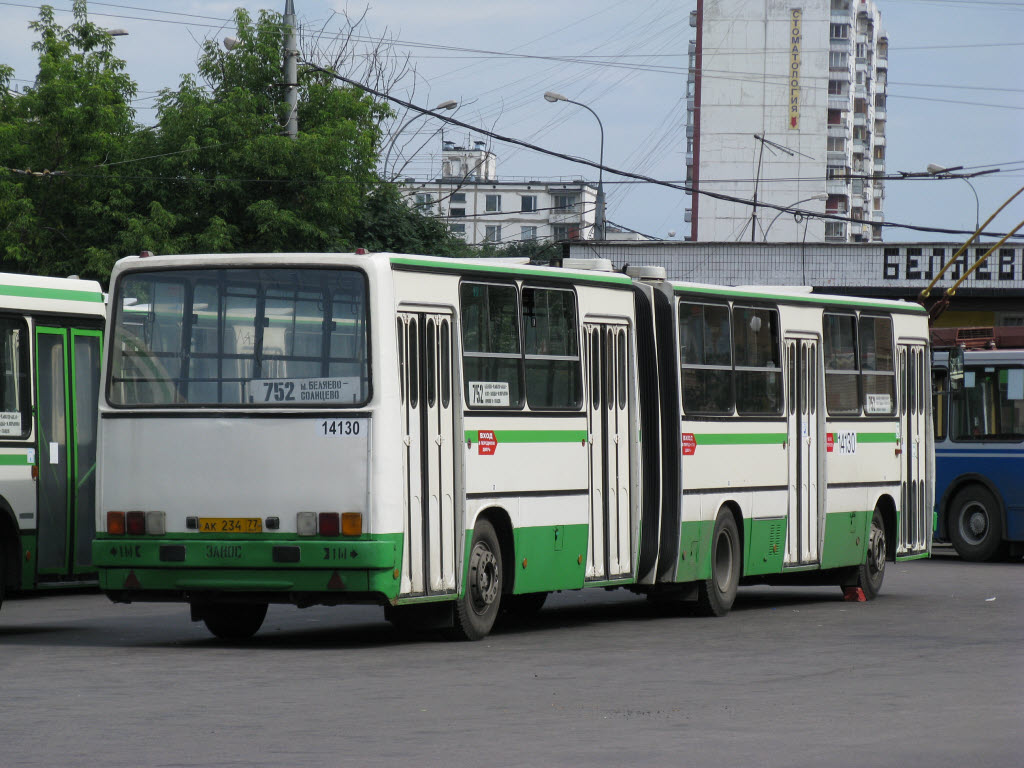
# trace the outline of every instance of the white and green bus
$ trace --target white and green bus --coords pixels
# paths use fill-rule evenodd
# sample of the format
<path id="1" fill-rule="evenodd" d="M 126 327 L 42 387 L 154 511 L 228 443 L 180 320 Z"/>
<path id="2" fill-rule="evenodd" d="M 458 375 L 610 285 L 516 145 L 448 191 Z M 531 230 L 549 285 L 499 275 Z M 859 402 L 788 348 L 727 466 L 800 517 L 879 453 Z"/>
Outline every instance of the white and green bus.
<path id="1" fill-rule="evenodd" d="M 91 563 L 96 514 L 96 425 L 103 326 L 106 314 L 103 294 L 98 282 L 0 273 L 0 353 L 4 362 L 0 384 L 0 603 L 6 593 L 97 582 L 96 567 Z"/>
<path id="2" fill-rule="evenodd" d="M 888 560 L 927 556 L 931 535 L 931 452 L 926 391 L 927 316 L 916 305 L 762 289 L 729 289 L 667 282 L 655 269 L 620 275 L 601 260 L 568 262 L 558 269 L 506 262 L 358 253 L 129 257 L 115 266 L 99 427 L 99 503 L 94 554 L 102 587 L 113 601 L 180 601 L 218 637 L 243 638 L 258 631 L 270 602 L 297 606 L 378 603 L 394 623 L 445 628 L 453 637 L 485 637 L 500 610 L 535 611 L 551 591 L 620 586 L 663 599 L 694 599 L 706 614 L 726 614 L 740 583 L 783 580 L 829 584 L 876 595 Z"/>

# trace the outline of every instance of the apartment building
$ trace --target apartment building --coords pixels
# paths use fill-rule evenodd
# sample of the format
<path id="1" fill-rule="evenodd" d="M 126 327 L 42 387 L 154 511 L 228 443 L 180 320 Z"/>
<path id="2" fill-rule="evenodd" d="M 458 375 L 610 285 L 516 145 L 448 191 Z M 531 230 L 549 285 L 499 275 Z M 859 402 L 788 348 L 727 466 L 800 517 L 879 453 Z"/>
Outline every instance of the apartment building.
<path id="1" fill-rule="evenodd" d="M 460 146 L 453 141 L 443 141 L 440 176 L 431 180 L 404 179 L 399 186 L 409 205 L 418 207 L 424 214 L 444 217 L 451 231 L 474 245 L 489 243 L 501 244 L 522 240 L 567 241 L 592 238 L 596 211 L 596 186 L 580 179 L 535 180 L 510 178 L 499 179 L 497 173 L 497 156 L 481 141 L 474 142 L 472 147 Z"/>
<path id="2" fill-rule="evenodd" d="M 884 192 L 885 148 L 887 57 L 888 39 L 881 27 L 881 15 L 872 0 L 799 0 L 792 4 L 753 0 L 699 0 L 690 20 L 697 33 L 689 48 L 686 174 L 690 186 L 699 191 L 721 193 L 746 202 L 733 202 L 693 193 L 686 214 L 690 227 L 689 240 L 767 242 L 865 242 L 882 240 Z M 854 221 L 830 221 L 798 215 L 779 208 L 834 214 Z"/>

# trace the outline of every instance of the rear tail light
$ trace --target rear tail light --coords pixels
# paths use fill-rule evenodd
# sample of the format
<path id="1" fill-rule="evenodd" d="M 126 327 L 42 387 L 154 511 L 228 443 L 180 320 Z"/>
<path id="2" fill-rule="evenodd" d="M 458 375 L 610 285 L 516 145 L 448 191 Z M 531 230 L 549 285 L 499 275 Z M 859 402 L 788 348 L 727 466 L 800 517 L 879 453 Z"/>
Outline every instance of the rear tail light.
<path id="1" fill-rule="evenodd" d="M 125 533 L 125 513 L 118 511 L 108 511 L 107 516 L 107 534 L 122 535 Z"/>
<path id="2" fill-rule="evenodd" d="M 341 514 L 341 524 L 342 534 L 346 536 L 358 536 L 362 534 L 362 517 L 361 513 L 355 512 L 347 512 Z"/>
<path id="3" fill-rule="evenodd" d="M 340 515 L 336 512 L 322 512 L 318 514 L 319 522 L 319 534 L 325 536 L 338 536 L 340 532 Z"/>
<path id="4" fill-rule="evenodd" d="M 141 511 L 131 511 L 126 514 L 126 531 L 128 535 L 145 535 L 146 513 Z"/>

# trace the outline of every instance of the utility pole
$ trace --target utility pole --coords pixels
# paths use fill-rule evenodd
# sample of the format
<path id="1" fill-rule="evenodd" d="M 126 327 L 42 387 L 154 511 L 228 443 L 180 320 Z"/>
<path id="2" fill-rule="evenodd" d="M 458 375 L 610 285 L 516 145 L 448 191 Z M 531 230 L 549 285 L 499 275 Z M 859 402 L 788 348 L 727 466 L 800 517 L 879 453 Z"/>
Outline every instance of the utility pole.
<path id="1" fill-rule="evenodd" d="M 283 63 L 284 85 L 286 89 L 286 102 L 288 106 L 288 115 L 285 126 L 285 135 L 293 139 L 297 139 L 298 129 L 297 111 L 298 99 L 298 59 L 299 55 L 296 29 L 297 27 L 293 0 L 286 0 L 284 16 Z"/>

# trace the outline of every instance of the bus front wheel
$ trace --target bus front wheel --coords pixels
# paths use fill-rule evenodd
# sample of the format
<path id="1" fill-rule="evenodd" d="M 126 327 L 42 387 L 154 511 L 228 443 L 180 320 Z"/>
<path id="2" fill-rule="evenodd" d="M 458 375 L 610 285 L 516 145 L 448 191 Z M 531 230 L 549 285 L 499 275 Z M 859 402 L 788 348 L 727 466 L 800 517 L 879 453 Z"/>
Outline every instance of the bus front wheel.
<path id="1" fill-rule="evenodd" d="M 730 510 L 723 508 L 718 513 L 712 537 L 710 553 L 711 561 L 711 578 L 698 584 L 698 612 L 706 616 L 723 616 L 727 614 L 735 601 L 740 575 L 740 558 L 739 535 L 735 520 Z"/>
<path id="2" fill-rule="evenodd" d="M 467 578 L 462 597 L 456 602 L 454 614 L 454 625 L 449 635 L 455 639 L 480 640 L 491 631 L 500 609 L 502 585 L 502 565 L 500 545 L 494 527 L 487 519 L 477 520 L 471 545 Z"/>
<path id="3" fill-rule="evenodd" d="M 1002 522 L 998 502 L 991 492 L 982 486 L 977 484 L 967 486 L 958 492 L 953 499 L 949 509 L 948 527 L 950 539 L 957 552 L 963 559 L 977 562 L 991 560 L 999 554 L 1002 547 Z"/>
<path id="4" fill-rule="evenodd" d="M 202 615 L 202 619 L 208 630 L 216 637 L 223 640 L 243 640 L 251 638 L 260 628 L 265 618 L 268 608 L 267 603 L 221 603 L 207 606 Z"/>

